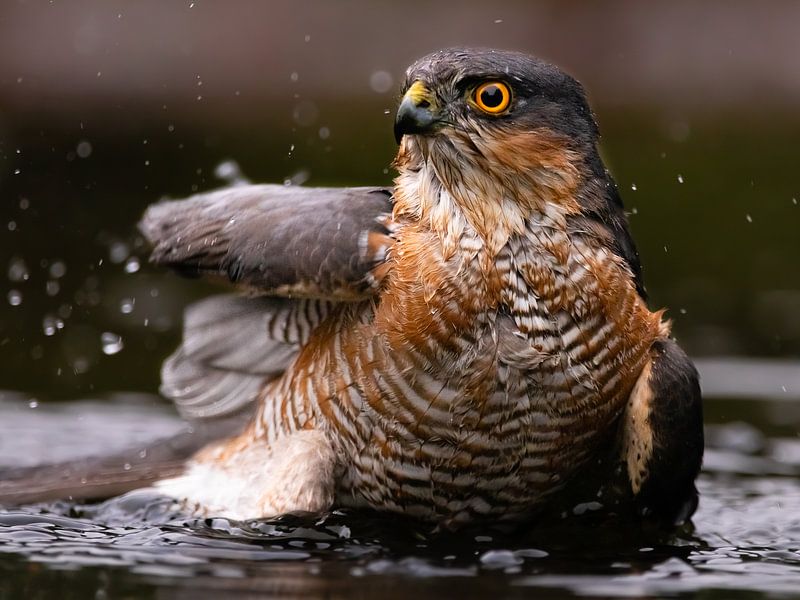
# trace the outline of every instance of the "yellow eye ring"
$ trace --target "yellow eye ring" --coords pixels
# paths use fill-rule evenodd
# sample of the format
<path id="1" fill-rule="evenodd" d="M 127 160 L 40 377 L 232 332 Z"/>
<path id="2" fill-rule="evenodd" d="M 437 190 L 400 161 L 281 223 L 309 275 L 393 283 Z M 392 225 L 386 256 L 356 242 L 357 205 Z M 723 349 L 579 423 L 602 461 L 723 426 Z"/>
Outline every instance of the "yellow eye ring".
<path id="1" fill-rule="evenodd" d="M 475 88 L 472 99 L 475 105 L 484 112 L 496 115 L 505 111 L 511 103 L 511 91 L 508 85 L 499 81 L 490 81 L 482 84 Z"/>

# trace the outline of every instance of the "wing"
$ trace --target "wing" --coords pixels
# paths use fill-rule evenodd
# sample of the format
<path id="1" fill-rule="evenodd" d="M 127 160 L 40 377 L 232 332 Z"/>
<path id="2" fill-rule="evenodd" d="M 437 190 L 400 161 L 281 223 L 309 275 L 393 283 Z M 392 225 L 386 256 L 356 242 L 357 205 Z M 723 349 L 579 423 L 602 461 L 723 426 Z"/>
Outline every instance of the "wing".
<path id="1" fill-rule="evenodd" d="M 223 295 L 208 298 L 191 305 L 185 312 L 182 344 L 165 362 L 162 368 L 161 394 L 173 401 L 183 417 L 190 420 L 213 418 L 240 413 L 253 404 L 265 383 L 280 375 L 295 357 L 301 344 L 306 341 L 310 333 L 327 315 L 334 302 L 315 299 L 296 299 Z"/>
<path id="2" fill-rule="evenodd" d="M 623 419 L 622 439 L 623 459 L 627 466 L 628 479 L 636 500 L 643 513 L 671 523 L 678 524 L 688 519 L 696 509 L 698 497 L 694 482 L 700 470 L 704 447 L 702 403 L 697 370 L 674 340 L 664 339 L 653 344 L 650 361 L 645 366 L 632 392 Z"/>
<path id="3" fill-rule="evenodd" d="M 383 188 L 309 188 L 274 185 L 250 185 L 229 188 L 177 201 L 162 202 L 149 207 L 139 225 L 142 232 L 154 247 L 151 258 L 154 263 L 171 267 L 185 275 L 225 277 L 233 282 L 269 295 L 326 298 L 340 300 L 358 300 L 369 296 L 375 292 L 387 270 L 386 255 L 393 242 L 391 220 L 392 200 L 390 191 Z"/>

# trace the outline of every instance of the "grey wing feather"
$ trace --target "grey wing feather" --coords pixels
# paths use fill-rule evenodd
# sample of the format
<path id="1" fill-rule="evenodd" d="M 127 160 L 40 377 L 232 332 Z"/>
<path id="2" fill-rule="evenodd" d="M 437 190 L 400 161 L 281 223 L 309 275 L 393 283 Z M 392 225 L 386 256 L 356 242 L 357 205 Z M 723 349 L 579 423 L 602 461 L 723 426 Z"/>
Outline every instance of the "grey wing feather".
<path id="1" fill-rule="evenodd" d="M 171 267 L 184 274 L 219 276 L 265 294 L 350 300 L 365 298 L 374 293 L 379 279 L 378 275 L 392 241 L 390 218 L 392 207 L 391 193 L 383 188 L 309 188 L 272 185 L 250 185 L 230 188 L 195 196 L 185 200 L 162 202 L 149 207 L 139 225 L 143 234 L 154 246 L 151 259 L 154 263 Z"/>
<path id="2" fill-rule="evenodd" d="M 300 345 L 328 313 L 333 302 L 311 299 L 291 299 L 224 295 L 207 298 L 189 307 L 185 313 L 182 345 L 165 361 L 162 370 L 161 394 L 174 401 L 182 417 L 192 420 L 232 415 L 251 407 L 265 383 L 280 375 L 295 357 Z"/>

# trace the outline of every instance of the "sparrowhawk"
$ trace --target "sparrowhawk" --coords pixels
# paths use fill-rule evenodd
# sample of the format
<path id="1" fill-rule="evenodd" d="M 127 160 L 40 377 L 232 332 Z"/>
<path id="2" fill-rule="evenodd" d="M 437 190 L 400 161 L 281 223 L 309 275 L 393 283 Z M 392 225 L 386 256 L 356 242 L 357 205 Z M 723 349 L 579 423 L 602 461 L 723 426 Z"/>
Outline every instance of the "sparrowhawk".
<path id="1" fill-rule="evenodd" d="M 617 187 L 598 153 L 599 130 L 580 84 L 556 67 L 523 53 L 453 48 L 428 55 L 409 67 L 395 123 L 397 175 L 393 187 L 315 188 L 262 185 L 240 186 L 150 206 L 140 229 L 153 246 L 152 261 L 184 273 L 228 279 L 247 293 L 212 297 L 187 309 L 182 345 L 164 364 L 162 391 L 188 420 L 205 421 L 242 413 L 250 418 L 242 432 L 202 448 L 187 464 L 156 484 L 159 490 L 211 515 L 249 518 L 338 507 L 364 507 L 404 514 L 452 528 L 473 521 L 528 518 L 557 504 L 562 493 L 583 480 L 620 476 L 632 509 L 674 522 L 689 518 L 697 503 L 695 481 L 704 451 L 698 373 L 670 335 L 670 323 L 647 306 L 640 266 Z"/>

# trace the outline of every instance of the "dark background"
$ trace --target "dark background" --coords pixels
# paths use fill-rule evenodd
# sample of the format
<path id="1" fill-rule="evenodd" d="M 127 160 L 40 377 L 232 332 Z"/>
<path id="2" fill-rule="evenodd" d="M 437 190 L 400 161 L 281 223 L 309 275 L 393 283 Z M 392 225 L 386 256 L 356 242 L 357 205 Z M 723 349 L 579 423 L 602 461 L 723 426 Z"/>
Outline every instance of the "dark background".
<path id="1" fill-rule="evenodd" d="M 180 197 L 221 185 L 213 170 L 232 158 L 253 181 L 287 181 L 315 185 L 390 184 L 395 146 L 390 129 L 398 87 L 406 65 L 427 52 L 452 44 L 522 49 L 556 62 L 584 83 L 600 120 L 605 157 L 621 188 L 642 257 L 652 308 L 667 306 L 679 339 L 693 356 L 738 355 L 791 358 L 800 355 L 800 114 L 800 4 L 793 2 L 460 2 L 167 2 L 152 0 L 136 2 L 5 1 L 0 9 L 0 388 L 20 390 L 37 397 L 74 397 L 113 390 L 155 391 L 160 362 L 177 344 L 182 306 L 213 288 L 150 269 L 135 224 L 146 205 L 164 196 Z"/>

